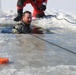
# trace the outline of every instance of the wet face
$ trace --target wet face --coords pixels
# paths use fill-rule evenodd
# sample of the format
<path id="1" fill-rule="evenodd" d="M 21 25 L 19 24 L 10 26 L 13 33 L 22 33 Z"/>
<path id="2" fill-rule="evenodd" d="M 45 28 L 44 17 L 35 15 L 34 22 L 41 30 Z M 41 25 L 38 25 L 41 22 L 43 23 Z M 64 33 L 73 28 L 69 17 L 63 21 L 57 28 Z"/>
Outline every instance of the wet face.
<path id="1" fill-rule="evenodd" d="M 22 18 L 22 20 L 25 22 L 23 23 L 30 24 L 32 20 L 32 15 L 28 13 L 26 13 Z"/>

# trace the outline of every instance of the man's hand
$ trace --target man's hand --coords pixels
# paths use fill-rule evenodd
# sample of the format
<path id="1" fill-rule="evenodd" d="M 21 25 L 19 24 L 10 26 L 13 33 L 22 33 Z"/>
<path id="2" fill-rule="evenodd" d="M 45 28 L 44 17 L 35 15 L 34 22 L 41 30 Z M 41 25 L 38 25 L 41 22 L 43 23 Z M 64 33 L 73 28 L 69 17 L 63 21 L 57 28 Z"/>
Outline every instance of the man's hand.
<path id="1" fill-rule="evenodd" d="M 46 9 L 46 5 L 41 5 L 40 8 L 41 11 L 45 11 Z"/>
<path id="2" fill-rule="evenodd" d="M 36 0 L 31 0 L 34 2 L 36 2 Z"/>

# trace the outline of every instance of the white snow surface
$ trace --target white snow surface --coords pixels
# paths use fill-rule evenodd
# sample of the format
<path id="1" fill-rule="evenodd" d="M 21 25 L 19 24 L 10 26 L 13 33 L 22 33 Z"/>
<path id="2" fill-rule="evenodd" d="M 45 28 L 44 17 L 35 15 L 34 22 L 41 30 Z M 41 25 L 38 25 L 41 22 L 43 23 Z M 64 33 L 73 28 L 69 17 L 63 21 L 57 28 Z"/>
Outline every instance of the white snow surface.
<path id="1" fill-rule="evenodd" d="M 6 69 L 8 70 L 5 69 L 1 71 L 0 72 L 1 75 L 7 75 L 5 74 L 10 75 L 76 75 L 76 66 L 70 65 L 71 66 L 65 65 L 57 65 L 59 66 L 49 67 L 51 66 L 39 68 L 26 67 L 26 69 L 18 69 L 20 70 L 16 69 Z"/>
<path id="2" fill-rule="evenodd" d="M 34 18 L 33 19 L 33 20 L 31 24 L 34 25 L 41 27 L 45 29 L 50 32 L 61 34 L 64 34 L 70 32 L 75 33 L 76 31 L 76 15 L 74 15 L 68 12 L 60 10 L 56 10 L 52 9 L 54 10 L 46 10 L 45 14 L 48 15 L 53 15 L 51 16 L 55 15 L 57 17 L 49 17 L 49 16 L 45 18 L 39 18 L 41 19 L 36 18 L 38 19 Z M 11 27 L 11 24 L 15 24 L 14 25 L 18 22 L 13 21 L 14 17 L 16 17 L 17 13 L 11 10 L 7 10 L 9 11 L 4 11 L 1 17 L 0 18 L 0 23 L 1 25 L 5 24 L 9 24 Z"/>
<path id="3" fill-rule="evenodd" d="M 50 12 L 49 10 L 46 10 L 45 14 L 46 13 L 46 15 L 55 15 L 57 18 L 54 17 L 47 17 L 47 18 L 43 18 L 43 19 L 37 19 L 37 20 L 36 19 L 35 20 L 33 19 L 33 22 L 32 23 L 36 25 L 45 28 L 45 29 L 48 29 L 51 30 L 51 28 L 62 28 L 62 29 L 65 29 L 67 28 L 71 30 L 76 32 L 76 15 L 74 15 L 70 13 L 61 10 L 51 10 Z M 14 24 L 14 23 L 17 23 L 13 21 L 13 20 L 15 16 L 18 15 L 14 11 L 10 10 L 9 11 L 4 11 L 1 17 L 0 17 L 0 24 Z M 61 20 L 58 20 L 58 19 L 61 19 Z M 67 19 L 65 20 L 65 19 Z M 67 20 L 67 21 L 66 21 Z M 68 22 L 69 21 L 69 22 Z"/>

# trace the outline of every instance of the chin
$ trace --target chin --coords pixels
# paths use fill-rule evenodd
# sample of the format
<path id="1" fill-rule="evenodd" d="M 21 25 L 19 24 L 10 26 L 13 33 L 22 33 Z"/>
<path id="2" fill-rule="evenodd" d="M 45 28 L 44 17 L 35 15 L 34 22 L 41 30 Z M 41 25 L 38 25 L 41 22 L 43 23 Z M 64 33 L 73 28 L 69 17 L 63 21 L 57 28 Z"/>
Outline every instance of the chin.
<path id="1" fill-rule="evenodd" d="M 29 24 L 31 23 L 26 23 Z"/>
<path id="2" fill-rule="evenodd" d="M 32 23 L 30 22 L 26 23 L 28 24 Z"/>

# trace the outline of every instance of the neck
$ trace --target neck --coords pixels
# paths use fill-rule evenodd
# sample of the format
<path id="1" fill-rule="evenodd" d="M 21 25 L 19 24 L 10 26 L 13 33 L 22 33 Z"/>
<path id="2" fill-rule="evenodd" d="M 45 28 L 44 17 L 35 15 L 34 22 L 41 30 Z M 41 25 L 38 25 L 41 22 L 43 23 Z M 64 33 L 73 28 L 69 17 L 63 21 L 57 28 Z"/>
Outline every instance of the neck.
<path id="1" fill-rule="evenodd" d="M 22 20 L 21 23 L 22 21 L 23 25 L 30 26 L 30 24 L 28 24 Z"/>

